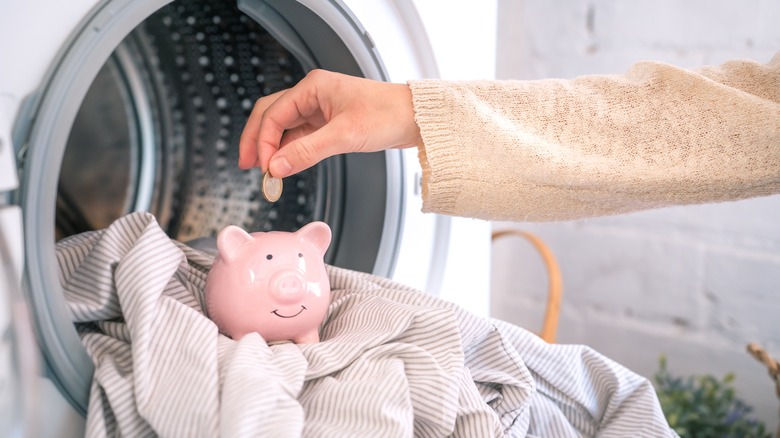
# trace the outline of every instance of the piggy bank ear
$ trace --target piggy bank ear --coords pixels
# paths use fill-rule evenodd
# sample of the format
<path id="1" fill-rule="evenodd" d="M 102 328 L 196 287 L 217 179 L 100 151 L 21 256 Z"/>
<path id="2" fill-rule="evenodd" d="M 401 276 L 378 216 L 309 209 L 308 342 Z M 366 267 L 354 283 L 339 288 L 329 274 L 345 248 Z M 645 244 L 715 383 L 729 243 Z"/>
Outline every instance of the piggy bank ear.
<path id="1" fill-rule="evenodd" d="M 236 256 L 240 247 L 251 240 L 253 239 L 248 233 L 239 227 L 231 225 L 221 230 L 219 234 L 218 233 L 217 242 L 218 252 L 222 259 L 228 262 L 232 261 Z"/>
<path id="2" fill-rule="evenodd" d="M 325 253 L 329 246 L 331 241 L 331 230 L 326 223 L 317 221 L 308 224 L 295 232 L 303 239 L 311 243 L 323 254 Z"/>

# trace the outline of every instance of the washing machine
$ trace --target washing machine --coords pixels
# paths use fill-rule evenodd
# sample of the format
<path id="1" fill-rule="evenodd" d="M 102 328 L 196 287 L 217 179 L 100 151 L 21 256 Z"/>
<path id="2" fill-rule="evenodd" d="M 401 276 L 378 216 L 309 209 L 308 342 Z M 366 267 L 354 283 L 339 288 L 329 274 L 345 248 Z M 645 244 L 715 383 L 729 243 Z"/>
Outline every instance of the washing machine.
<path id="1" fill-rule="evenodd" d="M 224 225 L 237 224 L 251 231 L 293 230 L 314 219 L 328 222 L 335 236 L 325 261 L 335 265 L 388 277 L 469 306 L 478 313 L 487 313 L 489 230 L 483 223 L 421 213 L 421 174 L 415 150 L 337 156 L 285 181 L 284 197 L 272 205 L 260 196 L 260 171 L 241 171 L 236 168 L 238 138 L 256 98 L 290 86 L 316 67 L 374 79 L 399 82 L 438 75 L 436 57 L 412 0 L 240 0 L 236 2 L 208 0 L 76 0 L 65 2 L 35 0 L 0 4 L 0 271 L 3 305 L 0 320 L 3 333 L 0 357 L 0 425 L 5 436 L 34 433 L 78 436 L 83 427 L 93 366 L 70 320 L 60 286 L 54 244 L 61 238 L 107 226 L 115 219 L 132 211 L 150 211 L 172 239 L 207 244 Z M 444 285 L 472 285 L 460 293 Z"/>

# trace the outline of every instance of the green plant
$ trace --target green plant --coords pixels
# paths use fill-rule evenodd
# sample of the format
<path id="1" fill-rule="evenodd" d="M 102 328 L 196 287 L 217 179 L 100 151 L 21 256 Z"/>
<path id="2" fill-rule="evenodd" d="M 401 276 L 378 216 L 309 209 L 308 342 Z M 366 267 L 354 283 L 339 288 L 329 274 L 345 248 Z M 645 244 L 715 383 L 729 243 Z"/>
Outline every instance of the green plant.
<path id="1" fill-rule="evenodd" d="M 654 375 L 654 382 L 661 406 L 670 425 L 682 438 L 716 438 L 731 437 L 736 438 L 769 437 L 764 424 L 757 420 L 749 417 L 753 409 L 736 396 L 733 386 L 734 376 L 731 372 L 720 380 L 710 375 L 682 377 L 672 376 L 668 371 L 665 357 L 661 356 L 659 360 L 660 370 Z"/>

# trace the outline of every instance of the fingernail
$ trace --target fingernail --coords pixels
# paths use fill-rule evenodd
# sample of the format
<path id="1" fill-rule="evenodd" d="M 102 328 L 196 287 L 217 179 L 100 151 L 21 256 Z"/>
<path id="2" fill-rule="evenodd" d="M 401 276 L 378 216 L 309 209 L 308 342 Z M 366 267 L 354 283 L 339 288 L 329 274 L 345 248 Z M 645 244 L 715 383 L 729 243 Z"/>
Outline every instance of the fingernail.
<path id="1" fill-rule="evenodd" d="M 288 176 L 292 169 L 292 167 L 287 159 L 283 156 L 279 156 L 273 158 L 270 163 L 269 167 L 271 175 L 278 178 Z"/>

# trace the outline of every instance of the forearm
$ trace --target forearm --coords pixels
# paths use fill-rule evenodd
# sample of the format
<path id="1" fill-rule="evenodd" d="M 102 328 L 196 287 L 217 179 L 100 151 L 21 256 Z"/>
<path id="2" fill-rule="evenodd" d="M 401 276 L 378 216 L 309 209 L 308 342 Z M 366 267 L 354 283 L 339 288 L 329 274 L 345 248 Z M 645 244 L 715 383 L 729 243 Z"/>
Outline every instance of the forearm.
<path id="1" fill-rule="evenodd" d="M 780 192 L 780 58 L 767 65 L 736 61 L 720 67 L 689 71 L 657 63 L 639 63 L 625 75 L 584 77 L 572 80 L 466 82 L 411 81 L 416 117 L 421 133 L 420 159 L 423 167 L 424 211 L 491 219 L 518 220 L 558 220 L 628 212 L 670 205 L 725 201 Z"/>

